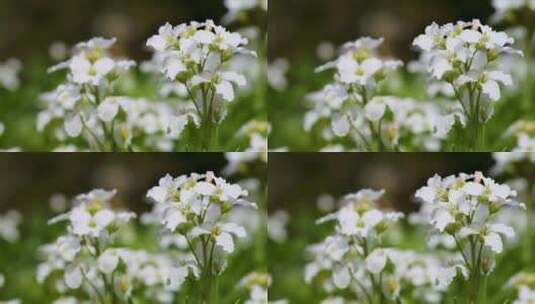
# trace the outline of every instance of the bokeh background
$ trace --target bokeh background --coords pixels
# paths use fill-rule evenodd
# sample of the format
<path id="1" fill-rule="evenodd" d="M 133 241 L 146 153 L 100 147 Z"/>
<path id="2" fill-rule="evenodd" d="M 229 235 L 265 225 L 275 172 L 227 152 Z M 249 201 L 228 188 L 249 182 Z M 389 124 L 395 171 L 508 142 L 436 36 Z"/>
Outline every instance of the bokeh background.
<path id="1" fill-rule="evenodd" d="M 268 27 L 269 39 L 269 48 L 268 55 L 270 59 L 281 57 L 294 58 L 298 59 L 315 56 L 316 47 L 323 41 L 328 41 L 338 45 L 348 41 L 354 40 L 361 36 L 385 37 L 385 46 L 381 49 L 386 53 L 405 60 L 414 56 L 408 47 L 412 41 L 425 27 L 433 21 L 439 23 L 454 22 L 458 20 L 470 20 L 474 18 L 479 18 L 484 21 L 491 15 L 493 11 L 489 1 L 483 0 L 471 0 L 467 1 L 451 0 L 376 0 L 372 1 L 362 0 L 271 0 L 269 4 L 269 22 Z"/>
<path id="2" fill-rule="evenodd" d="M 269 205 L 272 210 L 280 208 L 294 212 L 314 212 L 317 198 L 322 194 L 328 193 L 336 197 L 340 197 L 348 193 L 352 193 L 364 188 L 386 189 L 385 206 L 406 212 L 418 210 L 418 205 L 413 201 L 413 196 L 417 189 L 424 185 L 429 177 L 438 174 L 442 176 L 456 174 L 460 172 L 471 173 L 475 171 L 481 171 L 486 174 L 494 163 L 491 154 L 487 153 L 271 153 L 268 171 L 269 186 Z"/>
<path id="3" fill-rule="evenodd" d="M 10 174 L 3 174 L 0 178 L 0 212 L 15 208 L 28 215 L 46 212 L 49 208 L 49 199 L 55 194 L 63 194 L 69 198 L 81 193 L 85 193 L 96 188 L 100 188 L 109 190 L 116 189 L 117 193 L 115 203 L 139 213 L 150 210 L 151 206 L 145 199 L 146 191 L 158 183 L 159 178 L 168 173 L 175 176 L 192 172 L 202 173 L 208 171 L 214 171 L 218 176 L 227 163 L 223 154 L 219 153 L 161 153 L 157 154 L 147 153 L 136 154 L 124 153 L 5 153 L 0 156 L 0 170 Z"/>
<path id="4" fill-rule="evenodd" d="M 124 55 L 135 59 L 150 58 L 150 53 L 143 50 L 146 39 L 155 33 L 160 25 L 166 22 L 174 24 L 195 20 L 216 19 L 225 14 L 226 10 L 222 1 L 202 0 L 197 1 L 183 0 L 77 0 L 70 1 L 60 0 L 25 0 L 21 1 L 13 0 L 2 0 L 0 4 L 0 58 L 15 56 L 21 59 L 32 58 L 39 54 L 46 56 L 50 45 L 56 41 L 60 41 L 71 45 L 94 36 L 114 37 L 118 39 L 116 51 Z"/>

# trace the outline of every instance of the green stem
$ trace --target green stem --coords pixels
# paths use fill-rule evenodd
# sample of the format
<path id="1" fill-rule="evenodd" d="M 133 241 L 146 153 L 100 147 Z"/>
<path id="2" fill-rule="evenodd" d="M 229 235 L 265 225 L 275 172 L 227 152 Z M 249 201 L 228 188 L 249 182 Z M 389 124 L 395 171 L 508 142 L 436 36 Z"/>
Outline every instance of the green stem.
<path id="1" fill-rule="evenodd" d="M 479 304 L 486 304 L 487 302 L 487 275 L 482 275 L 479 281 L 479 285 L 477 301 L 476 303 Z"/>

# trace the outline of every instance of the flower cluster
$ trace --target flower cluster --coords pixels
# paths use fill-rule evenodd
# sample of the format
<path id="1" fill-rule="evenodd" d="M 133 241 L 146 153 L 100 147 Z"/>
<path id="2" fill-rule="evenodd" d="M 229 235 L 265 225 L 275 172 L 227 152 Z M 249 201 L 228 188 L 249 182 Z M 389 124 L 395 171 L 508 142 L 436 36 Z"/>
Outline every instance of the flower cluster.
<path id="1" fill-rule="evenodd" d="M 14 91 L 18 89 L 20 84 L 19 76 L 18 75 L 22 67 L 22 65 L 20 61 L 16 59 L 12 58 L 4 62 L 5 63 L 0 62 L 0 86 L 10 91 Z"/>
<path id="2" fill-rule="evenodd" d="M 348 138 L 356 144 L 357 150 L 371 151 L 380 150 L 404 150 L 424 147 L 427 151 L 440 149 L 441 142 L 446 136 L 454 122 L 453 115 L 444 115 L 442 109 L 437 106 L 394 97 L 377 96 L 376 92 L 379 84 L 385 80 L 390 72 L 395 70 L 403 64 L 399 61 L 379 59 L 377 49 L 382 43 L 384 39 L 373 39 L 367 37 L 345 44 L 342 48 L 340 57 L 318 68 L 318 71 L 335 68 L 334 82 L 325 86 L 321 91 L 310 94 L 307 98 L 311 104 L 311 109 L 304 117 L 304 127 L 307 132 L 322 120 L 327 118 L 331 127 L 324 129 L 322 133 L 325 140 L 331 141 L 336 137 Z"/>
<path id="3" fill-rule="evenodd" d="M 61 222 L 67 222 L 67 230 L 65 234 L 59 237 L 52 243 L 41 246 L 39 251 L 44 261 L 37 268 L 37 280 L 41 283 L 48 279 L 58 278 L 55 282 L 56 290 L 61 294 L 67 294 L 72 290 L 83 290 L 87 298 L 99 303 L 115 302 L 118 298 L 126 301 L 131 299 L 134 287 L 141 284 L 153 288 L 159 288 L 166 291 L 176 291 L 187 276 L 189 270 L 186 266 L 178 267 L 172 261 L 161 256 L 148 256 L 140 252 L 114 247 L 114 240 L 119 230 L 135 217 L 135 213 L 124 211 L 115 211 L 111 209 L 111 200 L 116 192 L 97 189 L 87 193 L 76 196 L 73 201 L 74 207 L 69 211 L 50 220 L 50 224 Z"/>
<path id="4" fill-rule="evenodd" d="M 407 279 L 410 275 L 404 278 L 400 277 L 400 273 L 406 273 L 411 260 L 403 257 L 393 250 L 383 247 L 382 237 L 394 223 L 403 218 L 403 214 L 398 212 L 385 212 L 377 209 L 378 200 L 383 196 L 384 191 L 376 191 L 365 189 L 353 194 L 346 195 L 342 200 L 342 207 L 336 212 L 319 219 L 318 223 L 335 220 L 337 230 L 320 243 L 309 247 L 308 251 L 314 260 L 305 267 L 305 281 L 310 282 L 320 274 L 325 272 L 330 274 L 323 283 L 323 288 L 332 293 L 337 288 L 344 289 L 348 288 L 355 293 L 360 300 L 370 301 L 378 296 L 393 299 L 399 298 L 401 290 L 401 281 Z M 394 272 L 386 264 L 396 264 L 398 273 Z M 414 277 L 413 280 L 428 280 Z M 419 282 L 422 287 L 425 282 Z"/>
<path id="5" fill-rule="evenodd" d="M 429 223 L 437 233 L 451 236 L 454 240 L 458 252 L 462 257 L 462 263 L 456 266 L 471 283 L 476 292 L 481 281 L 485 279 L 493 269 L 495 264 L 494 255 L 502 253 L 504 246 L 503 238 L 512 239 L 516 233 L 513 228 L 498 221 L 498 215 L 509 208 L 518 208 L 525 209 L 525 205 L 515 200 L 517 193 L 506 185 L 497 183 L 492 179 L 484 176 L 479 172 L 472 174 L 464 174 L 454 175 L 443 178 L 437 175 L 429 179 L 426 186 L 419 189 L 414 196 L 429 208 Z M 477 294 L 471 297 L 477 299 Z"/>
<path id="6" fill-rule="evenodd" d="M 159 70 L 169 81 L 176 83 L 186 91 L 189 99 L 194 106 L 199 120 L 201 128 L 204 132 L 201 137 L 205 141 L 203 145 L 205 149 L 210 145 L 216 127 L 224 118 L 226 114 L 226 103 L 235 100 L 235 86 L 244 86 L 246 82 L 246 77 L 225 67 L 236 54 L 246 54 L 255 56 L 255 53 L 244 48 L 248 41 L 238 33 L 229 32 L 224 28 L 215 24 L 210 20 L 201 23 L 197 22 L 184 23 L 174 27 L 168 23 L 160 27 L 158 33 L 147 40 L 147 45 L 154 50 Z"/>
<path id="7" fill-rule="evenodd" d="M 523 54 L 510 46 L 515 42 L 513 38 L 509 37 L 505 32 L 496 32 L 491 27 L 484 25 L 478 20 L 467 22 L 450 23 L 440 26 L 434 22 L 425 29 L 425 33 L 420 35 L 414 40 L 413 45 L 425 54 L 426 62 L 430 65 L 428 70 L 433 79 L 445 82 L 450 84 L 462 108 L 461 122 L 471 128 L 480 128 L 492 115 L 493 108 L 492 103 L 501 99 L 500 85 L 509 86 L 513 84 L 512 77 L 495 67 L 499 58 L 506 54 Z M 476 139 L 480 138 L 480 133 L 475 133 Z"/>
<path id="8" fill-rule="evenodd" d="M 137 100 L 114 95 L 114 84 L 121 74 L 135 66 L 135 62 L 128 60 L 118 60 L 111 58 L 109 49 L 114 45 L 115 39 L 94 38 L 86 42 L 79 43 L 75 48 L 74 55 L 68 60 L 49 69 L 50 72 L 66 69 L 67 73 L 66 83 L 59 85 L 56 89 L 41 96 L 44 110 L 39 113 L 37 119 L 37 129 L 42 132 L 49 126 L 54 129 L 54 137 L 61 142 L 68 142 L 70 137 L 75 142 L 80 136 L 93 150 L 104 151 L 119 151 L 134 150 L 136 137 L 145 136 L 149 137 L 158 133 L 175 141 L 189 118 L 186 113 L 178 113 L 173 109 L 157 103 L 149 103 L 143 100 Z"/>
<path id="9" fill-rule="evenodd" d="M 344 103 L 347 97 L 345 91 L 339 86 L 327 85 L 322 91 L 309 95 L 308 99 L 311 103 L 313 108 L 306 114 L 304 124 L 305 130 L 309 130 L 323 119 L 330 119 L 330 126 L 323 131 L 323 138 L 328 141 L 333 140 L 333 135 L 344 136 L 350 135 L 351 140 L 357 144 L 358 150 L 374 150 L 377 141 L 382 149 L 393 150 L 408 150 L 423 149 L 429 151 L 435 151 L 440 149 L 454 122 L 454 115 L 444 113 L 440 106 L 434 103 L 420 102 L 409 99 L 398 98 L 393 96 L 380 96 L 372 98 L 363 108 L 348 108 Z"/>
<path id="10" fill-rule="evenodd" d="M 190 119 L 195 119 L 194 112 L 189 108 L 175 109 L 166 103 L 118 96 L 111 96 L 105 98 L 96 109 L 92 108 L 83 112 L 86 118 L 77 118 L 73 121 L 67 121 L 55 129 L 54 136 L 60 142 L 66 142 L 70 136 L 78 136 L 82 133 L 92 145 L 98 150 L 104 151 L 108 150 L 131 151 L 144 150 L 167 151 L 173 150 L 175 141 L 179 139 L 182 132 Z M 71 98 L 65 95 L 71 87 L 60 86 L 56 90 L 41 95 L 41 101 L 46 109 L 38 114 L 37 127 L 39 131 L 44 131 L 51 122 L 56 119 L 64 119 L 69 112 L 62 104 L 62 98 Z M 73 145 L 73 150 L 81 149 Z M 52 124 L 51 128 L 57 126 Z"/>
<path id="11" fill-rule="evenodd" d="M 329 62 L 317 69 L 318 72 L 334 68 L 336 68 L 335 81 L 348 87 L 346 88 L 356 95 L 357 100 L 365 103 L 372 93 L 370 90 L 374 89 L 378 84 L 386 78 L 387 73 L 397 69 L 402 65 L 402 61 L 392 60 L 383 60 L 378 58 L 377 51 L 378 47 L 383 43 L 383 39 L 377 39 L 365 37 L 352 42 L 349 42 L 342 46 L 341 54 L 335 61 Z"/>
<path id="12" fill-rule="evenodd" d="M 199 238 L 208 239 L 226 253 L 233 253 L 234 246 L 233 236 L 244 237 L 246 233 L 245 229 L 232 223 L 226 223 L 222 222 L 224 216 L 236 205 L 247 205 L 253 207 L 257 206 L 244 200 L 248 193 L 238 185 L 227 183 L 224 179 L 217 177 L 210 171 L 205 174 L 198 174 L 184 175 L 174 178 L 168 175 L 160 179 L 159 184 L 148 191 L 147 196 L 154 201 L 161 215 L 161 223 L 165 229 L 184 235 L 189 242 Z"/>
<path id="13" fill-rule="evenodd" d="M 247 233 L 245 228 L 229 220 L 229 214 L 236 206 L 244 206 L 256 208 L 256 204 L 244 200 L 249 193 L 238 185 L 226 182 L 223 178 L 217 177 L 211 171 L 204 174 L 198 174 L 184 175 L 174 178 L 168 175 L 160 179 L 158 185 L 150 189 L 147 193 L 147 197 L 151 199 L 155 204 L 153 209 L 154 217 L 158 219 L 161 226 L 166 232 L 183 236 L 186 241 L 189 251 L 194 257 L 194 266 L 200 277 L 200 287 L 204 290 L 203 295 L 207 300 L 214 296 L 214 285 L 218 275 L 226 268 L 226 255 L 233 253 L 236 247 L 234 238 L 244 238 Z"/>

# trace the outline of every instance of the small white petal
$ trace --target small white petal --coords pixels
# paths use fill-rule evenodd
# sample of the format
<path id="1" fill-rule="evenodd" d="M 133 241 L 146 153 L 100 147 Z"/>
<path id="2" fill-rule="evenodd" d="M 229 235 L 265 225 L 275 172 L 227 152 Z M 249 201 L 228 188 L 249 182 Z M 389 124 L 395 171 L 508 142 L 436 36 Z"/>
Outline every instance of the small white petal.
<path id="1" fill-rule="evenodd" d="M 65 120 L 64 124 L 65 130 L 69 136 L 74 137 L 76 137 L 80 135 L 82 131 L 82 127 L 83 127 L 81 119 L 79 115 L 75 115 Z"/>
<path id="2" fill-rule="evenodd" d="M 484 237 L 484 242 L 485 246 L 489 247 L 493 252 L 497 253 L 501 253 L 503 250 L 503 243 L 501 238 L 499 234 L 497 233 L 491 232 Z"/>
<path id="3" fill-rule="evenodd" d="M 370 272 L 374 274 L 378 274 L 383 271 L 386 265 L 387 259 L 387 257 L 385 251 L 381 249 L 376 249 L 367 257 L 365 263 L 366 263 L 366 267 Z"/>
<path id="4" fill-rule="evenodd" d="M 464 42 L 471 43 L 478 43 L 481 39 L 482 35 L 479 31 L 473 30 L 465 30 L 461 33 L 460 37 Z"/>
<path id="5" fill-rule="evenodd" d="M 215 238 L 216 240 L 216 244 L 222 248 L 222 250 L 228 253 L 232 253 L 234 250 L 234 242 L 230 233 L 222 232 Z"/>
<path id="6" fill-rule="evenodd" d="M 245 228 L 234 223 L 226 223 L 222 225 L 222 230 L 233 234 L 240 238 L 244 238 L 246 236 L 246 232 Z"/>
<path id="7" fill-rule="evenodd" d="M 213 184 L 207 182 L 203 182 L 201 181 L 196 184 L 194 189 L 195 189 L 196 192 L 202 195 L 211 195 L 215 192 L 216 188 Z"/>
<path id="8" fill-rule="evenodd" d="M 342 137 L 347 135 L 348 134 L 350 129 L 350 125 L 349 120 L 347 116 L 342 114 L 337 114 L 339 115 L 334 116 L 331 122 L 331 127 L 336 136 Z"/>
<path id="9" fill-rule="evenodd" d="M 224 100 L 228 101 L 232 101 L 234 98 L 234 89 L 230 81 L 222 81 L 215 85 L 216 91 Z"/>
<path id="10" fill-rule="evenodd" d="M 112 211 L 108 210 L 101 210 L 94 215 L 94 220 L 98 227 L 104 228 L 114 221 L 115 217 L 115 215 Z"/>
<path id="11" fill-rule="evenodd" d="M 100 119 L 105 122 L 110 122 L 114 119 L 118 112 L 119 108 L 119 103 L 114 100 L 106 99 L 108 100 L 103 101 L 98 107 L 97 111 Z"/>
<path id="12" fill-rule="evenodd" d="M 98 267 L 100 271 L 106 274 L 111 274 L 116 269 L 118 265 L 119 259 L 118 255 L 114 252 L 110 250 L 107 250 L 99 257 L 97 261 Z"/>
<path id="13" fill-rule="evenodd" d="M 334 270 L 333 273 L 333 282 L 335 286 L 341 289 L 344 289 L 348 287 L 350 282 L 351 278 L 349 271 L 349 269 L 345 267 L 338 267 L 340 268 Z"/>
<path id="14" fill-rule="evenodd" d="M 493 80 L 489 80 L 482 84 L 482 92 L 487 95 L 490 99 L 494 101 L 498 101 L 500 99 L 501 95 L 500 88 L 497 82 Z"/>
<path id="15" fill-rule="evenodd" d="M 79 267 L 74 267 L 72 268 L 67 270 L 64 275 L 64 279 L 67 286 L 72 289 L 76 289 L 80 287 L 82 282 L 82 273 Z"/>

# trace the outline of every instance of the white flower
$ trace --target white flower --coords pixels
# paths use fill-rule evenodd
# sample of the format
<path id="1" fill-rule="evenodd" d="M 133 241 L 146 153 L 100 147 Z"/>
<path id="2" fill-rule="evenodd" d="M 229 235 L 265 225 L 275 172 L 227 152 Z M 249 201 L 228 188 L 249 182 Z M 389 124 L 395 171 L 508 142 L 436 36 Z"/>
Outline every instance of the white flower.
<path id="1" fill-rule="evenodd" d="M 80 237 L 87 236 L 97 238 L 114 233 L 119 226 L 126 223 L 136 216 L 130 212 L 115 212 L 105 207 L 116 192 L 97 189 L 85 194 L 78 195 L 76 199 L 80 204 L 67 213 L 58 216 L 50 220 L 49 223 L 53 224 L 60 221 L 68 220 L 71 229 L 74 234 Z"/>
<path id="2" fill-rule="evenodd" d="M 492 112 L 485 100 L 498 101 L 501 97 L 500 84 L 511 86 L 513 82 L 511 76 L 500 70 L 494 69 L 498 59 L 505 54 L 522 54 L 510 47 L 515 41 L 505 33 L 493 31 L 489 26 L 483 25 L 478 19 L 468 22 L 449 23 L 441 26 L 434 23 L 426 28 L 425 33 L 420 35 L 414 40 L 413 45 L 423 52 L 424 61 L 429 64 L 428 70 L 435 80 L 447 82 L 452 86 L 459 101 L 464 106 L 477 102 L 482 105 L 479 113 L 471 113 L 476 110 L 470 109 L 465 115 L 469 117 L 482 116 L 484 121 L 488 120 Z M 467 90 L 473 87 L 478 91 L 476 102 L 475 97 L 466 95 Z"/>
<path id="3" fill-rule="evenodd" d="M 178 42 L 178 37 L 182 29 L 177 27 L 178 28 L 173 28 L 170 23 L 166 23 L 166 24 L 160 27 L 157 34 L 148 39 L 147 46 L 151 47 L 158 51 L 163 51 L 167 49 Z"/>
<path id="4" fill-rule="evenodd" d="M 85 84 L 87 83 L 92 85 L 97 86 L 102 82 L 104 77 L 114 69 L 115 63 L 112 59 L 108 58 L 102 58 L 93 63 L 86 59 L 84 55 L 78 55 L 73 58 L 71 62 L 69 67 L 72 73 L 74 83 Z"/>
<path id="5" fill-rule="evenodd" d="M 235 247 L 234 244 L 233 235 L 240 238 L 244 238 L 246 236 L 246 232 L 244 228 L 234 223 L 226 223 L 214 226 L 210 230 L 203 228 L 196 227 L 191 231 L 190 236 L 191 238 L 195 238 L 201 235 L 210 234 L 214 237 L 216 245 L 220 247 L 220 248 L 227 253 L 232 253 Z"/>
<path id="6" fill-rule="evenodd" d="M 487 274 L 492 270 L 494 263 L 494 253 L 500 254 L 503 250 L 503 238 L 512 239 L 515 235 L 513 228 L 499 222 L 500 218 L 498 216 L 506 206 L 521 209 L 525 206 L 513 200 L 517 193 L 506 185 L 497 184 L 493 179 L 486 177 L 479 171 L 473 174 L 464 174 L 454 175 L 443 178 L 437 175 L 429 179 L 426 186 L 421 188 L 417 191 L 416 196 L 425 205 L 424 216 L 433 227 L 436 234 L 453 237 L 457 250 L 464 255 L 468 243 L 475 244 L 470 246 L 487 248 L 474 253 L 476 259 L 483 259 L 487 261 L 477 268 L 465 259 L 461 269 L 464 272 L 471 272 L 464 277 L 473 276 L 475 270 Z"/>
<path id="7" fill-rule="evenodd" d="M 347 84 L 354 84 L 362 86 L 371 86 L 375 85 L 383 79 L 386 72 L 394 70 L 403 64 L 399 61 L 384 61 L 375 57 L 375 50 L 382 43 L 382 39 L 375 39 L 364 37 L 354 42 L 346 43 L 343 48 L 343 53 L 336 61 L 328 63 L 318 68 L 317 71 L 322 71 L 331 68 L 336 68 L 337 72 L 336 78 L 342 83 Z"/>

